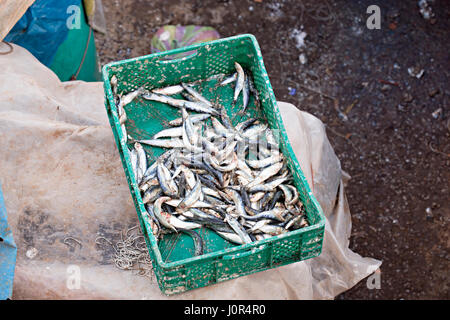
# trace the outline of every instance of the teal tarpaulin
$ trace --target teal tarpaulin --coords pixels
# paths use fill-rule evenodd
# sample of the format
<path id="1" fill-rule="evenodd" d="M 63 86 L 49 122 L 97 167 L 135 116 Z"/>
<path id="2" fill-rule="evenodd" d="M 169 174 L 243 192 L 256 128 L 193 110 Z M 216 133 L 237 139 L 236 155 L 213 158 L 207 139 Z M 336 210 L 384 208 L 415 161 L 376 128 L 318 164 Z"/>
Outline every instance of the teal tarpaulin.
<path id="1" fill-rule="evenodd" d="M 12 297 L 12 292 L 16 259 L 17 248 L 15 243 L 13 237 L 11 230 L 8 225 L 6 209 L 2 194 L 1 185 L 0 187 L 0 299 L 4 300 Z"/>
<path id="2" fill-rule="evenodd" d="M 36 0 L 33 4 L 16 24 L 5 38 L 5 41 L 17 44 L 27 49 L 42 63 L 47 66 L 50 66 L 59 46 L 63 43 L 66 38 L 68 33 L 67 22 L 69 16 L 68 9 L 71 5 L 81 6 L 81 0 Z"/>

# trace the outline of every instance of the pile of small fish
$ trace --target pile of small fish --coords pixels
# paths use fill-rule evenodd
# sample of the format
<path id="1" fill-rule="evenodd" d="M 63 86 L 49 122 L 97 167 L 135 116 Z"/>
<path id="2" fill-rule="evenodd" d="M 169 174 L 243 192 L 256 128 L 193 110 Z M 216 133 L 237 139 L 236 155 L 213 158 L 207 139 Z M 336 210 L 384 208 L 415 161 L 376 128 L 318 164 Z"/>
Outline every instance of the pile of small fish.
<path id="1" fill-rule="evenodd" d="M 213 230 L 228 241 L 239 244 L 245 244 L 304 227 L 309 225 L 302 204 L 283 155 L 279 150 L 274 131 L 256 118 L 251 118 L 234 126 L 224 107 L 212 103 L 206 99 L 190 84 L 183 83 L 150 91 L 139 89 L 123 96 L 117 95 L 117 79 L 114 75 L 110 82 L 116 98 L 116 106 L 124 138 L 133 140 L 133 147 L 129 152 L 133 170 L 151 225 L 153 233 L 158 240 L 162 234 L 173 232 L 184 232 L 193 237 L 195 246 L 195 255 L 203 254 L 202 238 L 194 229 L 205 227 Z M 171 128 L 162 130 L 147 140 L 136 140 L 127 136 L 125 127 L 126 115 L 124 107 L 138 96 L 146 100 L 162 102 L 181 110 L 181 117 L 169 122 Z M 219 86 L 235 83 L 233 103 L 237 102 L 242 92 L 243 112 L 247 106 L 251 93 L 254 94 L 255 104 L 259 104 L 258 95 L 249 76 L 237 62 L 236 73 L 225 79 L 223 74 Z M 150 165 L 143 144 L 168 149 Z M 177 99 L 170 96 L 181 93 L 187 100 Z M 197 114 L 189 114 L 187 110 L 194 111 Z"/>

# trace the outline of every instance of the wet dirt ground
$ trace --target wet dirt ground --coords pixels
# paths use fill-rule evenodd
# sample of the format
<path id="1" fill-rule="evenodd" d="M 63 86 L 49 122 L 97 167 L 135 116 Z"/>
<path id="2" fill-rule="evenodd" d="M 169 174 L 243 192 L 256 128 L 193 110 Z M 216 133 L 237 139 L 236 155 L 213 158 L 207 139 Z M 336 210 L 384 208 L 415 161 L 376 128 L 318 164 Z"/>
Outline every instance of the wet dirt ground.
<path id="1" fill-rule="evenodd" d="M 108 35 L 96 34 L 96 44 L 101 64 L 150 53 L 150 40 L 160 26 L 171 24 L 212 26 L 224 37 L 245 33 L 254 34 L 258 40 L 277 100 L 289 102 L 321 119 L 326 124 L 328 136 L 343 167 L 352 177 L 346 190 L 352 215 L 352 234 L 349 248 L 362 255 L 382 260 L 380 289 L 368 289 L 364 280 L 350 290 L 338 296 L 337 299 L 449 299 L 449 231 L 450 203 L 449 199 L 450 161 L 449 77 L 450 63 L 450 4 L 443 0 L 429 1 L 436 18 L 427 21 L 421 15 L 416 1 L 379 1 L 309 0 L 305 1 L 231 0 L 214 1 L 132 0 L 118 1 L 103 1 L 107 24 Z M 381 30 L 371 30 L 366 27 L 367 7 L 374 4 L 381 8 Z M 305 31 L 304 46 L 300 46 L 294 35 L 299 36 Z"/>

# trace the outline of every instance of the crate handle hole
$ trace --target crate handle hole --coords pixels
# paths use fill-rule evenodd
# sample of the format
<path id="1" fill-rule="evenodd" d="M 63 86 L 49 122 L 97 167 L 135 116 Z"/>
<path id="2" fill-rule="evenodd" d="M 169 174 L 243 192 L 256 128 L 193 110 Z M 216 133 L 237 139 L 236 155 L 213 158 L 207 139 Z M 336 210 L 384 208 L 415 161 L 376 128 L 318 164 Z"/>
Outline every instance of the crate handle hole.
<path id="1" fill-rule="evenodd" d="M 239 253 L 231 254 L 223 256 L 223 260 L 232 260 L 249 256 L 255 254 L 256 254 L 262 251 L 267 247 L 266 245 L 262 245 L 262 246 L 255 248 L 253 248 L 247 251 Z"/>
<path id="2" fill-rule="evenodd" d="M 194 51 L 190 51 L 182 53 L 181 53 L 182 56 L 173 58 L 175 57 L 173 56 L 175 55 L 166 56 L 157 61 L 157 63 L 162 64 L 166 64 L 177 63 L 184 60 L 188 60 L 191 59 L 197 55 L 197 50 L 192 50 Z M 177 54 L 176 56 L 181 55 L 179 54 Z"/>

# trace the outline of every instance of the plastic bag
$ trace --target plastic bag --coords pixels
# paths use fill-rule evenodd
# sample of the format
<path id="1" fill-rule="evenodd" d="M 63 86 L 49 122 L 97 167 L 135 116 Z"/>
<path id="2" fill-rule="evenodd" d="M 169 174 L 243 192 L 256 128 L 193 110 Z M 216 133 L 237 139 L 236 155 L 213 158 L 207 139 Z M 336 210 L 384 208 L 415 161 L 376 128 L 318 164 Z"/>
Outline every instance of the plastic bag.
<path id="1" fill-rule="evenodd" d="M 22 17 L 14 26 L 5 38 L 5 41 L 17 44 L 26 48 L 40 61 L 46 66 L 50 66 L 59 47 L 65 40 L 68 34 L 67 21 L 69 15 L 67 11 L 70 6 L 75 5 L 80 7 L 82 0 L 36 0 L 28 9 Z"/>

